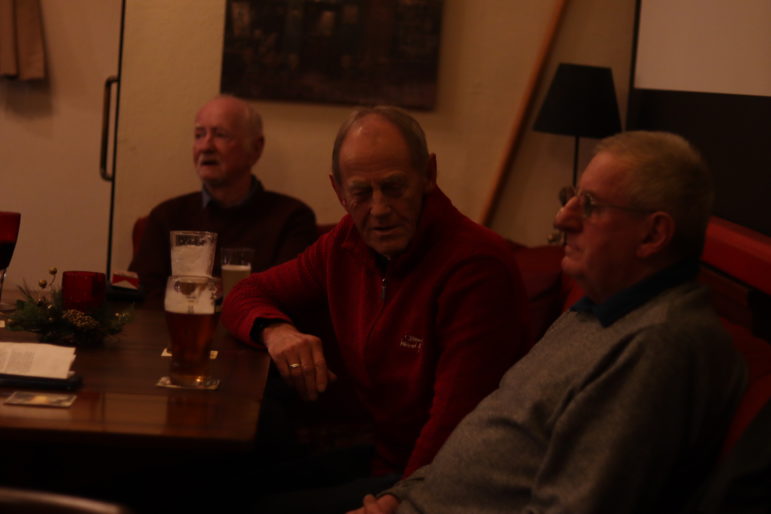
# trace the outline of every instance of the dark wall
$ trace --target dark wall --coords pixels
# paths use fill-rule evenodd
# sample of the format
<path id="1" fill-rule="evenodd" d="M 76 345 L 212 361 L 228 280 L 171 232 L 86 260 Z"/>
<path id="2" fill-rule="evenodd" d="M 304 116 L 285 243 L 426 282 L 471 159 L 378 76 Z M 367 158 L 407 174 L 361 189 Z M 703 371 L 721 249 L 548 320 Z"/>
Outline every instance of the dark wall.
<path id="1" fill-rule="evenodd" d="M 627 124 L 629 129 L 665 130 L 681 134 L 694 144 L 703 154 L 714 174 L 716 190 L 715 215 L 771 236 L 771 97 L 641 89 L 632 88 L 630 98 Z"/>
<path id="2" fill-rule="evenodd" d="M 715 215 L 771 237 L 771 96 L 754 96 L 758 91 L 742 81 L 736 81 L 736 90 L 714 93 L 717 89 L 715 71 L 727 66 L 737 70 L 753 70 L 747 66 L 768 66 L 761 47 L 752 55 L 747 55 L 746 41 L 734 41 L 729 38 L 720 42 L 734 59 L 727 64 L 724 55 L 714 61 L 703 57 L 694 57 L 691 62 L 680 61 L 679 73 L 670 71 L 673 84 L 661 70 L 672 69 L 672 60 L 659 52 L 672 52 L 674 56 L 690 55 L 694 46 L 678 48 L 678 38 L 662 38 L 675 48 L 656 48 L 654 55 L 660 55 L 661 64 L 654 89 L 637 88 L 635 80 L 640 29 L 641 5 L 649 0 L 637 0 L 635 28 L 627 119 L 627 129 L 663 130 L 681 134 L 699 149 L 713 172 L 716 192 Z M 649 20 L 665 21 L 648 26 L 645 51 L 648 58 L 645 65 L 650 74 L 650 45 L 655 45 L 660 40 L 650 34 L 654 27 L 711 37 L 707 27 L 720 32 L 721 26 L 713 27 L 716 17 L 694 15 L 685 11 L 682 1 L 655 5 L 656 9 L 648 12 Z M 681 90 L 683 75 L 687 71 L 690 92 Z M 742 8 L 732 5 L 715 6 L 720 10 Z M 705 41 L 701 48 L 712 48 L 713 41 Z"/>

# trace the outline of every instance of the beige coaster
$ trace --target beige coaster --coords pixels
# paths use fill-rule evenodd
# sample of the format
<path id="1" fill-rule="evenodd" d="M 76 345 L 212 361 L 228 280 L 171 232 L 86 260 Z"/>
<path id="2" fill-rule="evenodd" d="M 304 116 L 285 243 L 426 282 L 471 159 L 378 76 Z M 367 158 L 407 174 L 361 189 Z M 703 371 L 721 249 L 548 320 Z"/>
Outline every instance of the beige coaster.
<path id="1" fill-rule="evenodd" d="M 161 354 L 161 357 L 171 357 L 171 353 L 168 348 L 164 348 Z M 218 351 L 216 350 L 210 350 L 210 360 L 214 360 L 216 359 L 218 355 Z"/>
<path id="2" fill-rule="evenodd" d="M 202 384 L 198 386 L 185 386 L 173 384 L 168 376 L 163 376 L 157 381 L 156 386 L 165 388 L 189 390 L 217 390 L 220 384 L 220 379 L 210 377 Z"/>

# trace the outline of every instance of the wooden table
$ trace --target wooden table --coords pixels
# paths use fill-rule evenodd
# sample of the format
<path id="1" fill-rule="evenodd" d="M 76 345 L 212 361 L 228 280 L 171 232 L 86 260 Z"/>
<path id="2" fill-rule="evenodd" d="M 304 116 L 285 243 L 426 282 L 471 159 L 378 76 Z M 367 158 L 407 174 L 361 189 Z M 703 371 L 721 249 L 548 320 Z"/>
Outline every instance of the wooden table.
<path id="1" fill-rule="evenodd" d="M 31 487 L 58 490 L 127 501 L 123 494 L 113 492 L 113 483 L 139 470 L 151 482 L 161 476 L 184 474 L 190 466 L 228 467 L 241 458 L 253 458 L 253 449 L 269 362 L 267 354 L 236 341 L 219 328 L 213 344 L 219 355 L 212 363 L 212 374 L 222 380 L 219 389 L 214 391 L 181 390 L 156 387 L 157 380 L 168 373 L 169 358 L 160 356 L 168 338 L 163 311 L 137 309 L 133 320 L 119 336 L 99 347 L 78 349 L 73 367 L 84 379 L 73 405 L 67 409 L 0 405 L 0 481 Z M 0 329 L 0 341 L 35 341 L 35 334 Z M 0 400 L 11 393 L 11 389 L 0 389 Z M 215 470 L 222 475 L 228 470 Z M 108 483 L 111 492 L 104 492 Z"/>

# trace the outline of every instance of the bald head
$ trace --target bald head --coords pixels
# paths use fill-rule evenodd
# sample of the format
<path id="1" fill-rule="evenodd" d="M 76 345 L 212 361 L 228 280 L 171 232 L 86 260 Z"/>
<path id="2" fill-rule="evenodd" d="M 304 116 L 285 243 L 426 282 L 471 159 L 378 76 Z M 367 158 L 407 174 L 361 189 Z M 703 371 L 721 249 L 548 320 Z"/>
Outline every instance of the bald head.
<path id="1" fill-rule="evenodd" d="M 386 121 L 393 126 L 400 135 L 407 147 L 411 164 L 414 169 L 420 173 L 424 173 L 430 157 L 427 146 L 425 135 L 418 122 L 406 112 L 393 106 L 377 106 L 373 107 L 360 108 L 352 112 L 339 129 L 334 143 L 332 159 L 332 173 L 335 180 L 340 182 L 340 151 L 344 141 L 352 129 L 361 126 L 363 119 L 372 116 L 376 116 Z"/>

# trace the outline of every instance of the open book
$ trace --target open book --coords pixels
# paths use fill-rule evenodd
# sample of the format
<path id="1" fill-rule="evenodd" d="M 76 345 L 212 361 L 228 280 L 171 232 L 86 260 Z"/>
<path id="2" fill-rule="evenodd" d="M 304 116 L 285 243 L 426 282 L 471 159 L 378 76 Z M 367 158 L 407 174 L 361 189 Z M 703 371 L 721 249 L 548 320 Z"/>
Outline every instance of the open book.
<path id="1" fill-rule="evenodd" d="M 49 344 L 18 342 L 0 342 L 0 386 L 12 387 L 51 388 L 71 389 L 80 384 L 70 369 L 75 357 L 75 348 L 59 346 Z"/>

